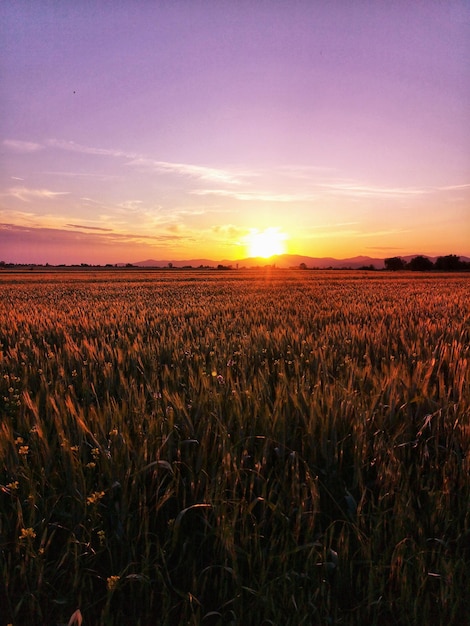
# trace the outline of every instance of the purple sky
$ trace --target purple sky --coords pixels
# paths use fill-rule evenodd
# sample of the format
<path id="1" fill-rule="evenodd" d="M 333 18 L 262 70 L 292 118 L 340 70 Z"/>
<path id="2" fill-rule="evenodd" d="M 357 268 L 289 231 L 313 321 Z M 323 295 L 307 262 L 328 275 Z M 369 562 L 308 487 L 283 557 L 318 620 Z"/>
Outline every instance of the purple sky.
<path id="1" fill-rule="evenodd" d="M 14 1 L 0 4 L 0 259 L 8 262 L 93 263 L 133 262 L 145 259 L 234 259 L 246 256 L 251 233 L 271 228 L 284 235 L 288 252 L 316 256 L 388 256 L 412 254 L 470 254 L 470 4 L 465 1 L 388 2 L 279 0 L 253 2 L 196 1 Z"/>

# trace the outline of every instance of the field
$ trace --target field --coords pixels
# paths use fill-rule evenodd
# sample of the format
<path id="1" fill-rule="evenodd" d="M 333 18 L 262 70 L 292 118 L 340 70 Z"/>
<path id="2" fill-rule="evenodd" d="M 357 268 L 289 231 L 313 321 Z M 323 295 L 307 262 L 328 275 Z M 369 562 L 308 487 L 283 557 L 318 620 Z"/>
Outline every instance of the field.
<path id="1" fill-rule="evenodd" d="M 414 273 L 287 271 L 90 271 L 0 273 L 0 626 L 73 624 L 94 625 L 327 625 L 450 625 L 470 623 L 470 276 Z"/>

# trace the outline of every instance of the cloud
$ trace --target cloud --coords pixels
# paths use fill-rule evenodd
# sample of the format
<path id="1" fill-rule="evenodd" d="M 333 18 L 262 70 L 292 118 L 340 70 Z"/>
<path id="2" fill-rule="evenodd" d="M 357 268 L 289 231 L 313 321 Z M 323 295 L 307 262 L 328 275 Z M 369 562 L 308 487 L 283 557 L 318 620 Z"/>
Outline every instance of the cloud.
<path id="1" fill-rule="evenodd" d="M 322 224 L 317 224 L 315 225 L 315 229 L 327 229 L 331 230 L 333 228 L 338 228 L 348 226 L 354 226 L 359 224 L 361 222 L 355 221 L 349 221 L 347 222 L 330 223 Z"/>
<path id="2" fill-rule="evenodd" d="M 99 200 L 98 200 L 84 196 L 79 199 L 86 205 L 96 205 L 102 207 L 106 207 L 109 205 Z"/>
<path id="3" fill-rule="evenodd" d="M 212 188 L 192 189 L 191 195 L 224 197 L 247 202 L 279 202 L 288 203 L 317 201 L 326 194 L 333 196 L 337 195 L 355 198 L 416 198 L 439 191 L 464 190 L 470 188 L 470 184 L 464 184 L 438 188 L 424 187 L 384 186 L 364 183 L 360 181 L 325 177 L 325 173 L 331 169 L 312 166 L 284 166 L 276 168 L 270 172 L 261 170 L 243 174 L 245 176 L 264 178 L 270 182 L 264 184 L 265 189 L 254 189 L 249 187 L 236 189 L 223 187 L 222 185 Z M 271 190 L 274 184 L 278 191 Z"/>
<path id="4" fill-rule="evenodd" d="M 50 147 L 78 153 L 127 159 L 128 161 L 127 165 L 135 167 L 140 167 L 148 170 L 164 172 L 170 173 L 176 175 L 185 176 L 202 180 L 208 180 L 232 184 L 239 184 L 238 176 L 224 169 L 185 163 L 164 161 L 151 158 L 133 152 L 88 146 L 71 141 L 67 141 L 55 139 L 49 139 L 46 144 Z"/>
<path id="5" fill-rule="evenodd" d="M 53 139 L 47 140 L 47 145 L 50 147 L 68 151 L 86 154 L 115 157 L 136 158 L 136 154 L 113 149 L 100 148 L 82 145 L 83 144 L 78 144 L 72 141 L 68 141 Z"/>
<path id="6" fill-rule="evenodd" d="M 245 228 L 241 228 L 232 224 L 225 224 L 223 225 L 215 225 L 211 227 L 211 232 L 215 234 L 220 237 L 221 236 L 228 238 L 229 240 L 238 239 L 246 236 L 249 231 Z"/>
<path id="7" fill-rule="evenodd" d="M 203 196 L 210 195 L 233 198 L 237 200 L 246 201 L 279 202 L 306 202 L 311 201 L 317 198 L 317 196 L 313 194 L 291 193 L 275 193 L 255 191 L 241 191 L 222 189 L 201 189 L 199 190 L 193 190 L 190 194 Z"/>
<path id="8" fill-rule="evenodd" d="M 353 229 L 344 230 L 314 231 L 304 232 L 304 238 L 309 239 L 335 239 L 343 237 L 353 238 L 360 234 L 357 230 Z"/>
<path id="9" fill-rule="evenodd" d="M 59 228 L 53 228 L 37 226 L 22 226 L 10 223 L 0 223 L 0 232 L 5 231 L 18 233 L 33 232 L 40 234 L 48 233 L 52 233 L 63 236 L 67 238 L 73 234 L 77 234 L 88 237 L 104 240 L 115 240 L 128 241 L 145 240 L 158 241 L 180 239 L 183 237 L 173 234 L 168 234 L 164 233 L 156 235 L 150 235 L 135 233 L 124 233 L 116 232 L 111 229 L 96 227 L 92 227 L 75 224 L 67 224 L 70 228 L 104 231 L 96 233 L 79 233 L 78 231 L 66 230 Z"/>
<path id="10" fill-rule="evenodd" d="M 141 210 L 143 202 L 140 200 L 129 200 L 119 204 L 119 208 L 125 209 L 127 210 L 134 211 Z"/>
<path id="11" fill-rule="evenodd" d="M 172 249 L 175 245 L 181 246 L 192 238 L 170 233 L 164 233 L 153 235 L 144 235 L 133 233 L 122 233 L 84 230 L 78 225 L 73 229 L 26 226 L 3 222 L 0 226 L 0 247 L 2 258 L 5 262 L 66 264 L 86 262 L 102 264 L 133 260 L 146 255 L 153 256 Z"/>
<path id="12" fill-rule="evenodd" d="M 366 249 L 370 250 L 387 251 L 397 251 L 405 249 L 403 247 L 391 246 L 366 246 Z"/>
<path id="13" fill-rule="evenodd" d="M 330 183 L 319 183 L 318 186 L 333 193 L 343 195 L 367 197 L 376 196 L 409 196 L 422 195 L 427 193 L 431 190 L 426 189 L 422 189 L 399 187 L 384 187 L 360 184 L 353 182 L 332 182 Z"/>
<path id="14" fill-rule="evenodd" d="M 94 172 L 84 172 L 62 171 L 44 171 L 44 174 L 55 176 L 59 176 L 75 178 L 91 178 L 99 180 L 112 180 L 117 178 L 117 175 L 107 174 L 102 174 Z"/>
<path id="15" fill-rule="evenodd" d="M 10 139 L 6 139 L 2 142 L 4 146 L 17 152 L 26 153 L 31 153 L 36 152 L 43 149 L 42 145 L 38 143 L 19 140 Z"/>
<path id="16" fill-rule="evenodd" d="M 8 208 L 0 206 L 0 219 L 5 227 L 7 223 L 13 228 L 42 229 L 59 230 L 64 228 L 69 229 L 83 229 L 91 231 L 105 232 L 109 233 L 113 232 L 116 226 L 116 222 L 113 217 L 111 222 L 103 221 L 101 216 L 95 214 L 93 221 L 98 226 L 74 223 L 72 215 L 59 215 L 52 213 L 46 213 L 41 211 L 41 213 L 12 210 Z M 26 206 L 34 206 L 33 203 Z"/>
<path id="17" fill-rule="evenodd" d="M 285 190 L 271 191 L 248 189 L 230 189 L 221 187 L 197 189 L 191 191 L 192 195 L 226 197 L 242 201 L 293 203 L 300 202 L 310 202 L 317 201 L 326 194 L 340 195 L 354 197 L 403 197 L 418 196 L 432 192 L 432 189 L 399 187 L 383 187 L 375 185 L 364 184 L 356 181 L 338 179 L 318 181 L 315 176 L 322 172 L 322 168 L 316 167 L 286 166 L 282 168 L 276 168 L 277 175 L 274 179 L 276 187 L 283 186 Z M 270 176 L 275 176 L 273 171 Z M 272 187 L 272 183 L 268 185 Z"/>
<path id="18" fill-rule="evenodd" d="M 468 184 L 464 184 L 445 186 L 439 187 L 438 186 L 437 191 L 444 191 L 459 190 L 466 189 L 470 188 L 470 183 L 466 183 Z"/>
<path id="19" fill-rule="evenodd" d="M 23 211 L 13 210 L 8 207 L 0 206 L 0 216 L 4 223 L 8 222 L 13 224 L 32 225 L 37 224 L 37 214 L 31 211 Z"/>
<path id="20" fill-rule="evenodd" d="M 24 202 L 30 202 L 35 199 L 53 199 L 59 196 L 67 195 L 71 192 L 65 191 L 54 191 L 46 189 L 31 189 L 24 187 L 13 187 L 6 190 L 2 195 L 14 197 Z"/>
<path id="21" fill-rule="evenodd" d="M 403 229 L 393 228 L 381 230 L 368 231 L 359 226 L 359 222 L 348 222 L 343 223 L 320 226 L 310 229 L 304 234 L 307 239 L 330 239 L 347 237 L 352 239 L 355 238 L 367 238 L 394 235 L 399 235 L 403 233 L 410 232 L 409 229 Z M 356 229 L 349 226 L 354 226 L 357 225 Z"/>
<path id="22" fill-rule="evenodd" d="M 177 175 L 200 179 L 232 184 L 240 184 L 239 178 L 228 171 L 223 169 L 203 166 L 183 163 L 161 161 L 143 157 L 139 157 L 132 160 L 127 164 L 131 166 L 141 167 L 155 171 L 166 172 Z"/>
<path id="23" fill-rule="evenodd" d="M 323 166 L 295 165 L 287 165 L 283 166 L 278 166 L 275 170 L 278 174 L 287 176 L 292 179 L 312 181 L 313 177 L 317 177 L 320 173 L 324 175 L 329 172 L 334 172 L 335 168 Z"/>
<path id="24" fill-rule="evenodd" d="M 113 229 L 109 228 L 96 227 L 77 224 L 66 224 L 67 227 L 83 229 L 90 230 L 108 232 L 112 232 Z"/>
<path id="25" fill-rule="evenodd" d="M 123 233 L 115 232 L 111 229 L 97 228 L 71 224 L 66 225 L 76 230 L 56 228 L 29 226 L 21 226 L 9 223 L 0 223 L 0 243 L 4 244 L 19 241 L 23 247 L 29 241 L 36 244 L 41 243 L 49 244 L 50 246 L 71 244 L 76 245 L 86 244 L 95 246 L 117 244 L 129 244 L 154 243 L 163 244 L 169 242 L 181 241 L 187 237 L 173 233 L 162 233 L 154 235 L 149 235 L 133 233 Z M 82 229 L 90 230 L 100 232 L 82 232 Z"/>
<path id="26" fill-rule="evenodd" d="M 394 235 L 399 235 L 405 233 L 410 232 L 410 229 L 402 229 L 390 228 L 392 229 L 379 230 L 375 231 L 363 232 L 358 232 L 356 236 L 365 237 L 376 237 Z"/>

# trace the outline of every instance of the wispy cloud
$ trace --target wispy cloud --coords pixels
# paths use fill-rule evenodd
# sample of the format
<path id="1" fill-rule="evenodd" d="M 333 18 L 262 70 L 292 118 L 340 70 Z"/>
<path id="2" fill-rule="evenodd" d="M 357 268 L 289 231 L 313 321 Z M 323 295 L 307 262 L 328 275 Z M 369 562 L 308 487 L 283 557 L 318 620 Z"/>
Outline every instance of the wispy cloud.
<path id="1" fill-rule="evenodd" d="M 44 171 L 44 174 L 48 175 L 64 177 L 75 178 L 90 178 L 100 180 L 111 180 L 117 178 L 117 175 L 107 174 L 102 174 L 95 172 L 61 171 Z"/>
<path id="2" fill-rule="evenodd" d="M 385 187 L 361 184 L 354 182 L 330 182 L 328 183 L 319 183 L 319 187 L 332 193 L 342 195 L 367 197 L 376 196 L 411 196 L 422 195 L 430 192 L 430 189 L 398 187 Z"/>
<path id="3" fill-rule="evenodd" d="M 113 229 L 109 228 L 105 228 L 76 224 L 66 224 L 67 227 L 82 229 L 94 231 L 112 232 Z"/>
<path id="4" fill-rule="evenodd" d="M 134 211 L 141 210 L 143 203 L 141 200 L 129 200 L 119 204 L 119 208 L 121 208 L 127 210 Z"/>
<path id="5" fill-rule="evenodd" d="M 410 232 L 410 229 L 391 228 L 391 229 L 357 232 L 357 236 L 369 238 L 372 237 L 388 236 L 393 235 L 400 235 L 404 233 Z"/>
<path id="6" fill-rule="evenodd" d="M 46 142 L 49 147 L 78 153 L 101 156 L 107 156 L 115 158 L 122 158 L 127 160 L 127 165 L 153 171 L 170 173 L 176 175 L 189 177 L 204 180 L 217 181 L 221 183 L 238 184 L 240 181 L 237 175 L 225 169 L 199 165 L 177 162 L 170 162 L 156 159 L 140 154 L 121 150 L 88 146 L 71 141 L 67 141 L 55 139 L 50 139 Z"/>
<path id="7" fill-rule="evenodd" d="M 289 165 L 279 166 L 275 168 L 276 174 L 283 175 L 291 179 L 310 181 L 315 180 L 320 175 L 324 176 L 335 171 L 335 168 L 316 165 L 298 165 L 293 164 Z"/>
<path id="8" fill-rule="evenodd" d="M 18 226 L 18 228 L 39 229 L 60 229 L 65 228 L 69 229 L 73 228 L 111 232 L 113 232 L 115 224 L 105 222 L 101 223 L 101 216 L 95 216 L 87 225 L 77 224 L 73 222 L 75 216 L 70 215 L 59 215 L 52 213 L 46 213 L 42 211 L 38 213 L 34 211 L 19 211 L 4 207 L 0 207 L 0 219 L 3 223 Z M 25 206 L 35 207 L 33 202 Z M 107 227 L 102 229 L 102 225 Z"/>
<path id="9" fill-rule="evenodd" d="M 169 241 L 174 242 L 185 238 L 184 236 L 174 233 L 161 233 L 153 235 L 112 231 L 112 229 L 96 228 L 79 225 L 67 224 L 76 230 L 72 230 L 61 228 L 56 228 L 32 226 L 21 226 L 16 224 L 6 223 L 0 223 L 0 242 L 7 236 L 24 236 L 28 233 L 35 236 L 38 240 L 47 240 L 49 236 L 51 244 L 59 241 L 62 243 L 72 240 L 70 238 L 78 235 L 90 242 L 99 243 L 125 243 L 156 242 L 160 243 Z M 78 232 L 83 229 L 101 232 Z"/>
<path id="10" fill-rule="evenodd" d="M 26 226 L 33 225 L 39 225 L 37 221 L 37 214 L 31 211 L 23 211 L 13 210 L 4 206 L 0 206 L 0 216 L 3 222 L 8 223 Z"/>
<path id="11" fill-rule="evenodd" d="M 53 199 L 57 197 L 69 194 L 71 192 L 65 191 L 54 191 L 47 189 L 32 189 L 24 187 L 13 187 L 6 190 L 3 195 L 4 195 L 16 198 L 24 202 L 30 202 L 35 199 Z"/>
<path id="12" fill-rule="evenodd" d="M 240 185 L 235 189 L 221 185 L 213 188 L 208 187 L 190 190 L 191 195 L 224 197 L 242 201 L 277 202 L 284 202 L 288 203 L 317 201 L 326 196 L 340 196 L 359 199 L 364 198 L 415 198 L 443 191 L 463 191 L 470 188 L 470 184 L 466 184 L 438 187 L 424 187 L 384 186 L 366 182 L 335 177 L 324 176 L 328 169 L 319 167 L 284 166 L 276 168 L 270 172 L 260 170 L 251 172 L 251 176 L 270 181 L 261 188 L 254 189 L 252 183 L 246 179 L 240 180 Z"/>
<path id="13" fill-rule="evenodd" d="M 149 170 L 160 172 L 165 172 L 177 175 L 189 177 L 207 181 L 219 182 L 233 184 L 239 184 L 240 180 L 236 175 L 224 169 L 210 167 L 183 163 L 161 161 L 143 157 L 139 157 L 130 161 L 127 165 L 143 168 Z"/>
<path id="14" fill-rule="evenodd" d="M 218 215 L 223 214 L 229 214 L 234 213 L 234 210 L 229 208 L 224 208 L 218 205 L 214 206 L 201 205 L 193 205 L 189 208 L 180 208 L 175 210 L 170 213 L 166 212 L 164 217 L 167 219 L 174 216 L 178 219 L 188 217 L 198 216 L 214 214 Z"/>
<path id="15" fill-rule="evenodd" d="M 103 207 L 109 206 L 106 203 L 102 202 L 102 201 L 87 197 L 81 197 L 80 199 L 84 204 L 89 205 L 93 205 Z"/>
<path id="16" fill-rule="evenodd" d="M 391 246 L 369 246 L 365 247 L 369 250 L 386 251 L 395 251 L 397 252 L 404 249 L 403 247 Z"/>
<path id="17" fill-rule="evenodd" d="M 266 172 L 258 176 L 265 176 L 269 179 L 274 177 L 274 183 L 264 184 L 265 189 L 253 189 L 252 185 L 246 185 L 242 188 L 233 189 L 221 186 L 211 188 L 193 189 L 191 195 L 224 197 L 242 201 L 294 203 L 317 201 L 326 195 L 339 195 L 353 198 L 376 197 L 415 197 L 434 192 L 431 188 L 387 187 L 363 183 L 358 181 L 330 178 L 325 180 L 324 171 L 320 168 L 286 166 L 276 169 L 280 176 L 274 176 L 273 171 L 269 177 Z M 271 190 L 274 185 L 276 191 Z"/>
<path id="18" fill-rule="evenodd" d="M 244 237 L 248 234 L 249 230 L 245 228 L 241 228 L 232 224 L 225 224 L 221 225 L 215 225 L 211 227 L 211 232 L 219 237 L 221 236 L 229 240 L 240 239 Z"/>
<path id="19" fill-rule="evenodd" d="M 54 139 L 50 139 L 45 143 L 50 147 L 68 151 L 86 154 L 95 155 L 116 157 L 135 158 L 139 155 L 119 150 L 87 146 L 70 141 Z"/>
<path id="20" fill-rule="evenodd" d="M 470 182 L 465 184 L 454 185 L 438 187 L 437 190 L 440 191 L 447 191 L 458 190 L 469 189 L 470 187 Z"/>
<path id="21" fill-rule="evenodd" d="M 294 193 L 274 193 L 259 191 L 240 191 L 225 189 L 198 189 L 191 191 L 191 194 L 196 195 L 205 196 L 212 195 L 224 197 L 230 197 L 237 200 L 246 201 L 280 202 L 304 202 L 311 201 L 317 198 L 316 194 Z"/>
<path id="22" fill-rule="evenodd" d="M 321 226 L 316 226 L 304 232 L 304 237 L 308 239 L 331 239 L 348 238 L 352 239 L 359 238 L 367 238 L 400 235 L 410 231 L 406 229 L 393 228 L 380 230 L 365 230 L 362 224 L 359 222 L 340 223 Z"/>
<path id="23" fill-rule="evenodd" d="M 304 231 L 303 238 L 316 240 L 319 239 L 328 239 L 353 238 L 358 235 L 358 229 L 340 229 L 336 230 L 332 229 L 333 230 L 316 230 Z"/>
<path id="24" fill-rule="evenodd" d="M 322 224 L 317 224 L 315 225 L 315 229 L 328 229 L 330 232 L 333 228 L 334 229 L 353 226 L 357 225 L 361 222 L 355 221 L 349 221 L 347 222 L 328 223 Z"/>
<path id="25" fill-rule="evenodd" d="M 2 142 L 4 146 L 14 151 L 24 153 L 31 153 L 36 152 L 44 148 L 42 145 L 38 143 L 27 141 L 18 140 L 10 139 L 6 139 Z"/>
<path id="26" fill-rule="evenodd" d="M 81 226 L 77 228 L 65 228 L 22 226 L 10 223 L 0 223 L 0 247 L 3 259 L 9 262 L 40 263 L 49 262 L 54 264 L 90 262 L 95 263 L 111 263 L 133 261 L 146 256 L 159 257 L 155 255 L 170 252 L 175 246 L 184 247 L 191 240 L 187 236 L 164 232 L 154 235 L 144 235 L 128 232 L 123 233 L 84 230 Z"/>

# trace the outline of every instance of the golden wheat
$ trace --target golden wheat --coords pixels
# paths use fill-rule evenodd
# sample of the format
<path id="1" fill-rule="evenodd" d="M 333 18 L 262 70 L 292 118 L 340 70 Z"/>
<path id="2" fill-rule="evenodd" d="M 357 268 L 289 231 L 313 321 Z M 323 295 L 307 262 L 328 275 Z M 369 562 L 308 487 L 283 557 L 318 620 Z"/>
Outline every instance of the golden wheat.
<path id="1" fill-rule="evenodd" d="M 296 624 L 456 624 L 469 611 L 470 447 L 470 293 L 468 276 L 266 270 L 221 272 L 98 272 L 1 273 L 0 278 L 0 439 L 1 623 L 62 623 L 107 624 Z"/>

